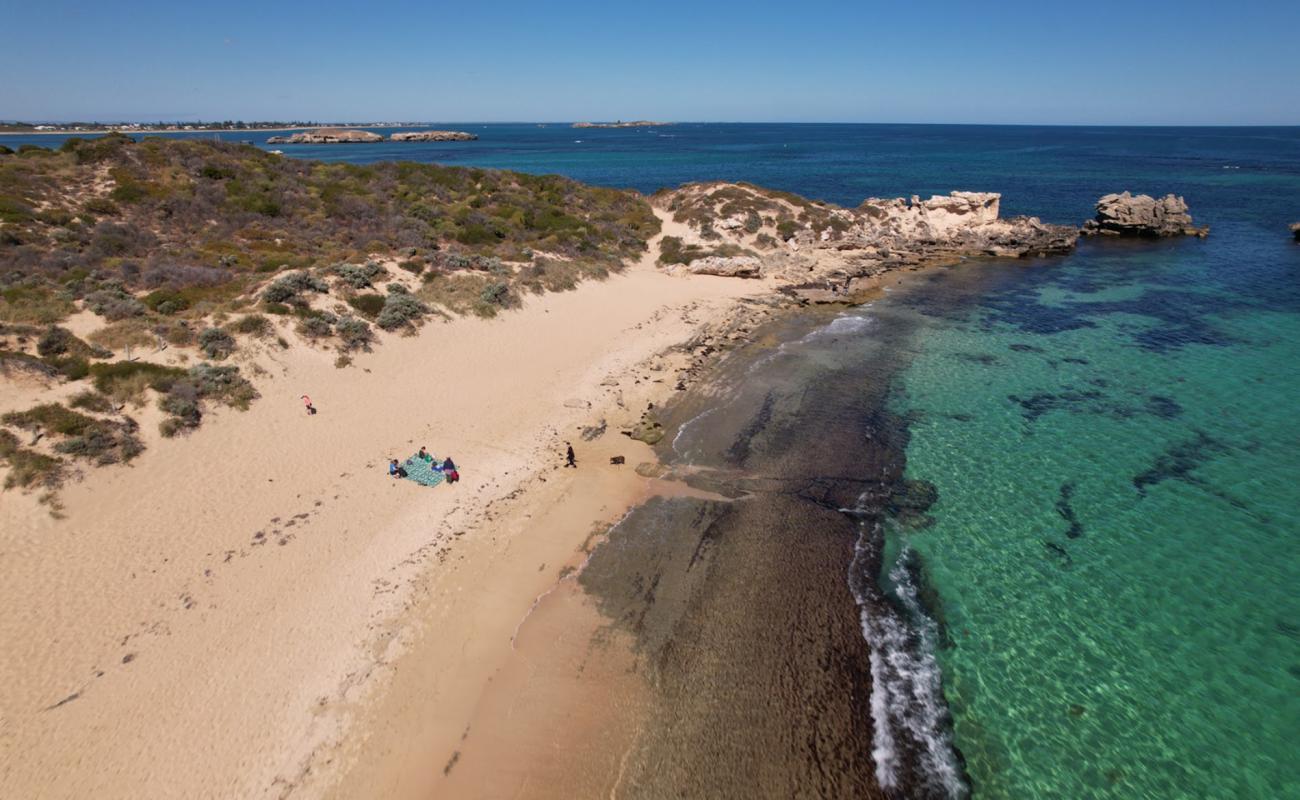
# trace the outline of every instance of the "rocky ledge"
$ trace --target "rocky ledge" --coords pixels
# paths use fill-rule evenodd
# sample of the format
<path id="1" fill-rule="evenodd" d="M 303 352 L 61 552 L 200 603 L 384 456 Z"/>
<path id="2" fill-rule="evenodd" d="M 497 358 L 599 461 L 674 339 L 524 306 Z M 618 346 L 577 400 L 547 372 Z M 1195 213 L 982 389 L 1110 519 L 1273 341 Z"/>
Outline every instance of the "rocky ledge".
<path id="1" fill-rule="evenodd" d="M 1150 237 L 1195 236 L 1204 238 L 1209 232 L 1209 226 L 1196 227 L 1188 211 L 1188 206 L 1182 197 L 1169 194 L 1160 199 L 1145 195 L 1132 195 L 1126 191 L 1120 194 L 1108 194 L 1099 199 L 1096 206 L 1096 217 L 1086 222 L 1081 231 L 1084 235 L 1109 235 Z"/>
<path id="2" fill-rule="evenodd" d="M 372 132 L 357 130 L 330 128 L 323 128 L 299 133 L 286 136 L 269 137 L 267 144 L 323 144 L 346 143 L 371 143 L 383 141 L 383 136 Z"/>
<path id="3" fill-rule="evenodd" d="M 747 184 L 690 184 L 653 195 L 652 203 L 671 214 L 674 223 L 661 242 L 661 262 L 668 268 L 694 273 L 773 279 L 783 292 L 805 302 L 853 302 L 872 286 L 874 277 L 889 270 L 955 262 L 968 257 L 1029 257 L 1069 252 L 1077 242 L 1077 227 L 1046 224 L 1034 217 L 1001 218 L 999 193 L 957 192 L 924 200 L 919 198 L 869 199 L 853 210 Z"/>
<path id="4" fill-rule="evenodd" d="M 391 134 L 388 140 L 396 142 L 419 142 L 466 141 L 478 140 L 478 135 L 466 132 L 439 130 L 425 131 L 401 132 Z"/>

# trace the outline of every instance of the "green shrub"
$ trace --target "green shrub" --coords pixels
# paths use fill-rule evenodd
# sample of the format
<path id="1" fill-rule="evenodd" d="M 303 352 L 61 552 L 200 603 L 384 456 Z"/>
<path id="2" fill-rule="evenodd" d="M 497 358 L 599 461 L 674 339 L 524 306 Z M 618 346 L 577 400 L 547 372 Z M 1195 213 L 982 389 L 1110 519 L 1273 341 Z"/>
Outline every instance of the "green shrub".
<path id="1" fill-rule="evenodd" d="M 268 303 L 284 303 L 301 299 L 301 295 L 306 292 L 325 293 L 329 291 L 328 285 L 323 281 L 305 272 L 285 274 L 272 282 L 263 292 L 263 299 Z"/>
<path id="2" fill-rule="evenodd" d="M 127 383 L 135 383 L 142 388 L 150 388 L 159 392 L 167 392 L 175 382 L 186 374 L 183 369 L 144 362 L 118 361 L 120 362 L 94 364 L 90 365 L 90 373 L 93 378 L 93 384 L 98 391 L 111 397 Z"/>
<path id="3" fill-rule="evenodd" d="M 61 321 L 76 310 L 71 299 L 47 286 L 33 285 L 13 286 L 0 290 L 0 320 L 13 323 L 49 324 Z"/>
<path id="4" fill-rule="evenodd" d="M 333 332 L 332 322 L 328 318 L 321 316 L 309 316 L 300 320 L 296 328 L 299 334 L 313 340 L 331 336 Z"/>
<path id="5" fill-rule="evenodd" d="M 141 300 L 145 306 L 154 311 L 166 315 L 171 315 L 189 309 L 191 304 L 189 297 L 179 290 L 165 288 L 156 290 L 144 296 Z"/>
<path id="6" fill-rule="evenodd" d="M 505 307 L 510 296 L 509 286 L 501 282 L 495 282 L 489 284 L 483 288 L 480 294 L 480 300 L 484 303 L 501 307 Z"/>
<path id="7" fill-rule="evenodd" d="M 46 403 L 21 412 L 10 412 L 3 415 L 0 419 L 5 424 L 36 432 L 50 433 L 65 436 L 79 436 L 97 423 L 95 419 L 68 409 L 57 403 Z"/>
<path id="8" fill-rule="evenodd" d="M 101 288 L 87 295 L 85 299 L 86 306 L 94 313 L 110 321 L 116 321 L 143 315 L 146 311 L 146 306 L 123 288 L 121 284 L 115 281 L 108 281 Z"/>
<path id="9" fill-rule="evenodd" d="M 115 410 L 114 405 L 108 397 L 93 391 L 84 391 L 70 398 L 69 405 L 73 408 L 100 413 L 110 413 Z"/>
<path id="10" fill-rule="evenodd" d="M 352 317 L 341 317 L 334 327 L 346 350 L 364 349 L 368 350 L 374 336 L 369 324 L 363 320 Z"/>
<path id="11" fill-rule="evenodd" d="M 407 260 L 399 263 L 398 267 L 403 270 L 417 276 L 423 273 L 425 268 L 424 264 L 416 261 Z"/>
<path id="12" fill-rule="evenodd" d="M 348 304 L 365 316 L 372 319 L 378 316 L 386 305 L 386 296 L 377 294 L 359 294 L 347 299 Z"/>
<path id="13" fill-rule="evenodd" d="M 242 317 L 231 326 L 234 331 L 241 334 L 253 335 L 260 338 L 269 334 L 273 329 L 271 321 L 266 317 L 260 314 L 251 314 Z"/>
<path id="14" fill-rule="evenodd" d="M 62 463 L 60 459 L 20 447 L 18 439 L 9 431 L 0 429 L 0 457 L 9 465 L 10 470 L 5 480 L 4 489 L 37 487 L 56 488 L 62 481 Z"/>
<path id="15" fill-rule="evenodd" d="M 217 360 L 222 360 L 231 354 L 237 345 L 234 339 L 229 333 L 219 328 L 211 327 L 200 332 L 198 339 L 200 349 L 210 358 Z"/>
<path id="16" fill-rule="evenodd" d="M 88 352 L 89 348 L 67 329 L 52 325 L 37 342 L 37 354 L 47 358 L 65 354 L 74 349 Z"/>
<path id="17" fill-rule="evenodd" d="M 93 198 L 83 203 L 83 209 L 92 214 L 106 216 L 116 216 L 120 214 L 120 208 L 111 200 L 107 198 Z"/>
<path id="18" fill-rule="evenodd" d="M 388 275 L 387 271 L 381 266 L 373 262 L 369 262 L 363 265 L 340 264 L 333 267 L 333 272 L 338 275 L 343 282 L 356 289 L 371 288 L 375 280 Z"/>
<path id="19" fill-rule="evenodd" d="M 390 294 L 386 297 L 382 309 L 377 316 L 376 323 L 385 330 L 394 330 L 421 320 L 429 311 L 427 306 L 404 290 L 393 291 L 401 287 L 395 285 L 390 287 Z"/>

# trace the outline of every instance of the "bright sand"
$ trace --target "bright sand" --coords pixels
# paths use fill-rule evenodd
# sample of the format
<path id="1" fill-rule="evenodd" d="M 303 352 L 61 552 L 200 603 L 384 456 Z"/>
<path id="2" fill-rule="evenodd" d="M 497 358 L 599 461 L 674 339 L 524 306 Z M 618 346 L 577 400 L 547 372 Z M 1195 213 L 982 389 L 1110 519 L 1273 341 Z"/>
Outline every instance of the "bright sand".
<path id="1" fill-rule="evenodd" d="M 557 746 L 592 755 L 590 774 L 566 774 L 567 788 L 604 792 L 634 731 L 617 709 L 561 701 L 572 713 L 557 722 L 540 709 L 512 707 L 512 692 L 532 680 L 553 680 L 557 694 L 580 690 L 569 674 L 533 675 L 527 667 L 528 648 L 556 648 L 570 659 L 635 706 L 636 696 L 619 648 L 591 646 L 601 621 L 566 576 L 581 563 L 590 537 L 656 488 L 632 468 L 653 457 L 649 447 L 619 435 L 652 402 L 671 394 L 677 373 L 657 355 L 726 313 L 740 296 L 769 289 L 758 282 L 665 275 L 646 261 L 609 280 L 538 298 L 496 319 L 432 322 L 415 337 L 390 337 L 350 368 L 335 369 L 333 353 L 301 347 L 262 350 L 254 359 L 273 374 L 256 380 L 261 396 L 248 411 L 214 410 L 192 436 L 159 440 L 156 410 L 139 411 L 149 449 L 130 466 L 96 469 L 62 491 L 66 519 L 54 520 L 32 495 L 0 494 L 0 797 L 202 797 L 423 796 L 448 780 L 445 793 L 487 795 L 543 786 L 547 775 L 519 772 L 485 783 L 496 769 L 472 749 L 444 776 L 462 741 L 528 749 L 516 758 L 535 767 Z M 387 457 L 405 458 L 421 446 L 456 459 L 463 480 L 431 489 L 387 477 Z M 604 418 L 610 430 L 589 444 L 577 431 Z M 578 450 L 579 470 L 559 469 L 566 439 Z M 301 395 L 309 393 L 320 414 L 305 415 Z M 611 455 L 625 455 L 626 466 L 609 466 Z"/>

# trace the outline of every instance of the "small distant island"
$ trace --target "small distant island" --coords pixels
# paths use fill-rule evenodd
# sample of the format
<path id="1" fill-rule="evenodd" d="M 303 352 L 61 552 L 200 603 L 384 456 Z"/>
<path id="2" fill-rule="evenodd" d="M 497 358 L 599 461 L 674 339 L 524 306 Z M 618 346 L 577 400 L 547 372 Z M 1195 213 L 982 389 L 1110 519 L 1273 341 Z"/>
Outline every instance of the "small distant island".
<path id="1" fill-rule="evenodd" d="M 351 143 L 375 143 L 385 141 L 383 136 L 374 132 L 352 129 L 328 128 L 319 128 L 314 130 L 301 132 L 286 136 L 269 137 L 267 144 L 328 144 Z M 388 137 L 388 141 L 401 142 L 453 141 L 470 141 L 479 138 L 476 134 L 457 131 L 431 130 L 429 131 L 413 131 L 393 133 Z"/>
<path id="2" fill-rule="evenodd" d="M 459 131 L 437 130 L 400 132 L 391 134 L 389 138 L 390 141 L 471 141 L 480 138 L 475 134 Z"/>
<path id="3" fill-rule="evenodd" d="M 622 121 L 608 122 L 577 122 L 572 125 L 573 128 L 622 128 L 668 126 L 675 123 L 640 120 L 626 122 Z"/>

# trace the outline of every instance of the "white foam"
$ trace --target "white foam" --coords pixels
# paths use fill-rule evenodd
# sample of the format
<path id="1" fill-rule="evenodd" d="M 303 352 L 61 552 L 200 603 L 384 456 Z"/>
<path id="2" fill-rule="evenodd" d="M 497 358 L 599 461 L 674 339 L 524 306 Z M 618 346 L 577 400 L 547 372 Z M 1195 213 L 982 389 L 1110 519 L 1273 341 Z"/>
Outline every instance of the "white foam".
<path id="1" fill-rule="evenodd" d="M 942 696 L 942 674 L 934 655 L 938 628 L 924 613 L 905 564 L 912 553 L 905 547 L 889 573 L 896 595 L 913 624 L 879 602 L 871 603 L 875 592 L 865 571 L 878 530 L 864 524 L 857 543 L 849 577 L 850 588 L 859 606 L 862 632 L 869 646 L 872 678 L 873 757 L 878 783 L 886 790 L 897 789 L 905 766 L 897 738 L 903 733 L 921 749 L 912 770 L 932 792 L 951 798 L 965 798 L 969 795 L 948 730 L 948 712 Z"/>

